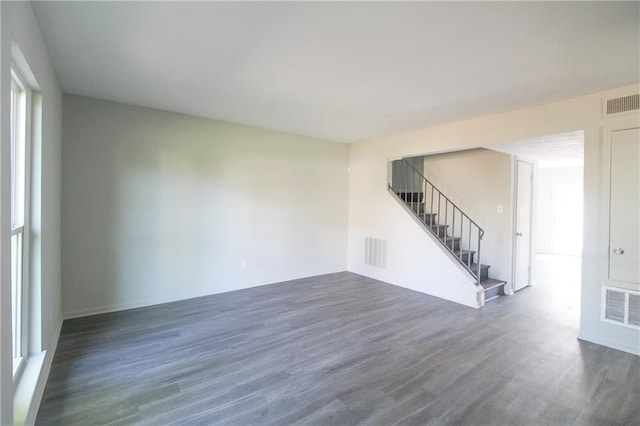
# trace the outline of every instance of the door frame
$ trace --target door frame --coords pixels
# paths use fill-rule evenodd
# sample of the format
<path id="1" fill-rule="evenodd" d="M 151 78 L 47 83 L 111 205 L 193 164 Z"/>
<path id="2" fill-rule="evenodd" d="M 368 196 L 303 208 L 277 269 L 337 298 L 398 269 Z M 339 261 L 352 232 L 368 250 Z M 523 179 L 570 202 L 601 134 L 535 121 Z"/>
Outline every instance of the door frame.
<path id="1" fill-rule="evenodd" d="M 532 285 L 533 253 L 534 242 L 533 227 L 534 214 L 535 168 L 533 162 L 514 156 L 513 181 L 513 212 L 512 251 L 512 272 L 510 293 L 515 294 L 516 275 L 517 271 L 517 241 L 518 225 L 517 214 L 518 192 L 518 166 L 519 162 L 528 163 L 531 167 L 531 187 L 529 204 L 530 208 L 528 230 L 530 236 L 529 241 L 528 272 L 528 285 L 519 289 L 521 290 Z"/>

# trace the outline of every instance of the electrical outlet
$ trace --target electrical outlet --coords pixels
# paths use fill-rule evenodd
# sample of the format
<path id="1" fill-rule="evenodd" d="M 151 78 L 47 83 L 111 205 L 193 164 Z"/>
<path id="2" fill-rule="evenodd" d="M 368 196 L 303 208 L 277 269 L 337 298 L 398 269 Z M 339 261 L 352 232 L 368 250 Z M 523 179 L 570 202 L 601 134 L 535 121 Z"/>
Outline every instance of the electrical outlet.
<path id="1" fill-rule="evenodd" d="M 242 259 L 241 262 L 241 268 L 243 269 L 247 268 L 247 261 L 246 259 Z"/>

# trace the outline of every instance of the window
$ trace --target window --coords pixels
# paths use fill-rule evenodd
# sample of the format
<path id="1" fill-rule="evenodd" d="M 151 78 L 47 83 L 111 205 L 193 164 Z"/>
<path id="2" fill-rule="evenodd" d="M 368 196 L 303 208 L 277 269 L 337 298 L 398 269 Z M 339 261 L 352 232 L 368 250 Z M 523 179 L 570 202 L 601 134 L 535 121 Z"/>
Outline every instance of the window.
<path id="1" fill-rule="evenodd" d="M 19 373 L 27 350 L 27 343 L 28 293 L 27 278 L 28 264 L 27 235 L 28 230 L 27 197 L 27 188 L 28 164 L 27 159 L 28 153 L 27 136 L 27 92 L 24 85 L 16 72 L 12 69 L 11 94 L 11 121 L 10 126 L 11 148 L 11 277 L 13 370 L 15 378 Z"/>

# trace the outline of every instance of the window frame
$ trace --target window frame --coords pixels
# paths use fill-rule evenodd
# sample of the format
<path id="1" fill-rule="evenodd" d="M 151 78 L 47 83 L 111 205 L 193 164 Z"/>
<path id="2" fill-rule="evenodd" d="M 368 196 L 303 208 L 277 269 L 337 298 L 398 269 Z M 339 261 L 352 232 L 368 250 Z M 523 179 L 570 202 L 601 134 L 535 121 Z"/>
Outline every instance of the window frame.
<path id="1" fill-rule="evenodd" d="M 18 381 L 29 353 L 29 321 L 30 313 L 29 280 L 30 260 L 29 256 L 30 222 L 31 169 L 30 165 L 31 147 L 31 106 L 32 94 L 30 89 L 13 65 L 11 71 L 11 223 L 11 247 L 12 333 L 13 374 L 14 383 Z M 14 257 L 14 251 L 18 251 L 19 255 Z M 14 250 L 14 243 L 18 246 Z"/>

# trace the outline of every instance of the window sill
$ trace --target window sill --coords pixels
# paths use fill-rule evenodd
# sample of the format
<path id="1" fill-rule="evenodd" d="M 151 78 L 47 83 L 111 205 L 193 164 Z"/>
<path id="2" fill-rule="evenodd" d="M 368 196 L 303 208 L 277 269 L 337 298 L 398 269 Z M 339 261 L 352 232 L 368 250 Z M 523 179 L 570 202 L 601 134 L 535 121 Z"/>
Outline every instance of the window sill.
<path id="1" fill-rule="evenodd" d="M 46 351 L 43 351 L 38 354 L 30 356 L 23 360 L 23 368 L 15 388 L 14 395 L 14 425 L 22 425 L 26 424 L 30 409 L 33 402 L 39 380 L 46 356 Z"/>

